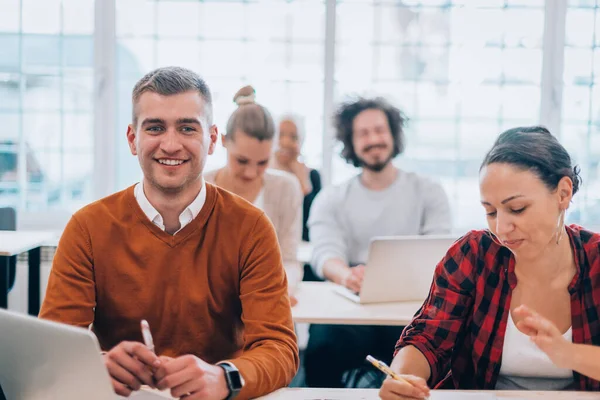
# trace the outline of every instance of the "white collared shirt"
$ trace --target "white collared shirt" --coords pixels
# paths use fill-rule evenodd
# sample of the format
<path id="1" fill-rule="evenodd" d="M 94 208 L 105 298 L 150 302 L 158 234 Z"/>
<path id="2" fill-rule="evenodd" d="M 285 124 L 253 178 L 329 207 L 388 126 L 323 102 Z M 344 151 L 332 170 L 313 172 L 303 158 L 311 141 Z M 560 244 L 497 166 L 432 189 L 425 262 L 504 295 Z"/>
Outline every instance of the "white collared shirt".
<path id="1" fill-rule="evenodd" d="M 163 217 L 159 213 L 148 200 L 143 189 L 143 181 L 142 181 L 136 185 L 134 189 L 134 195 L 140 207 L 149 220 L 164 231 L 165 229 Z M 175 234 L 182 230 L 187 225 L 199 214 L 206 200 L 206 185 L 203 179 L 200 192 L 190 205 L 187 206 L 183 212 L 179 215 L 180 229 Z"/>

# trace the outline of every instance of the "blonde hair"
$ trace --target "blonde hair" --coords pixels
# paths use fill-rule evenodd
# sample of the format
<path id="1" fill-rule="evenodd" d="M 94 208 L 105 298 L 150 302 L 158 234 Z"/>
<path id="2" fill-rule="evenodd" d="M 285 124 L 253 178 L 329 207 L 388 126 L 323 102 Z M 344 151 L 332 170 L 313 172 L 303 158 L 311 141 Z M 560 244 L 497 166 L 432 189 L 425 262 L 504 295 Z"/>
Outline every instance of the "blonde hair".
<path id="1" fill-rule="evenodd" d="M 236 103 L 238 107 L 232 114 L 229 119 L 226 126 L 226 137 L 230 140 L 234 140 L 234 136 L 237 131 L 241 131 L 248 135 L 261 141 L 266 140 L 272 140 L 275 135 L 275 127 L 273 119 L 271 115 L 267 109 L 255 101 L 256 94 L 253 86 L 247 85 L 238 90 L 232 99 Z"/>

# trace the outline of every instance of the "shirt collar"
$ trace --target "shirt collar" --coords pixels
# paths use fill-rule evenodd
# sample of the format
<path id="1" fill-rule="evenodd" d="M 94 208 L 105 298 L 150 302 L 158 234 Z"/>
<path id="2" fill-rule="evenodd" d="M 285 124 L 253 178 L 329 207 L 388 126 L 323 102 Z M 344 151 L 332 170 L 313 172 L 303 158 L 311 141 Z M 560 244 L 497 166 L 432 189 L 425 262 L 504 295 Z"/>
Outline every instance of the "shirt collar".
<path id="1" fill-rule="evenodd" d="M 143 189 L 143 180 L 135 186 L 134 193 L 136 199 L 140 207 L 148 219 L 162 230 L 165 230 L 164 222 L 161 215 L 149 201 L 146 196 Z M 206 200 L 206 185 L 203 178 L 200 191 L 196 197 L 184 210 L 179 217 L 181 227 L 176 233 L 180 231 L 196 217 L 200 212 Z"/>

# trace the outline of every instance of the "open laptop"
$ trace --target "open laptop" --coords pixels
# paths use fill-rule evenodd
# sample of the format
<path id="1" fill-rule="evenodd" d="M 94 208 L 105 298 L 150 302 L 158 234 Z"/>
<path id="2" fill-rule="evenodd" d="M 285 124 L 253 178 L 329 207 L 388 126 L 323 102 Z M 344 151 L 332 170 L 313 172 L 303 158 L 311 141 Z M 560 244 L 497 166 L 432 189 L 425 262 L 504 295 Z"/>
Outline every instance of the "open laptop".
<path id="1" fill-rule="evenodd" d="M 426 298 L 431 285 L 434 271 L 436 266 L 442 259 L 451 245 L 455 242 L 457 236 L 441 235 L 431 235 L 427 236 L 411 236 L 377 237 L 370 242 L 369 250 L 361 292 L 357 294 L 342 286 L 335 286 L 335 292 L 351 300 L 362 304 L 373 303 L 408 301 L 422 301 Z"/>
<path id="2" fill-rule="evenodd" d="M 0 309 L 0 385 L 7 400 L 17 399 L 38 400 L 90 400 L 121 399 L 114 393 L 108 373 L 105 367 L 95 335 L 89 330 L 39 319 L 26 315 Z M 130 397 L 137 400 L 164 399 L 167 395 L 153 391 L 140 391 Z"/>

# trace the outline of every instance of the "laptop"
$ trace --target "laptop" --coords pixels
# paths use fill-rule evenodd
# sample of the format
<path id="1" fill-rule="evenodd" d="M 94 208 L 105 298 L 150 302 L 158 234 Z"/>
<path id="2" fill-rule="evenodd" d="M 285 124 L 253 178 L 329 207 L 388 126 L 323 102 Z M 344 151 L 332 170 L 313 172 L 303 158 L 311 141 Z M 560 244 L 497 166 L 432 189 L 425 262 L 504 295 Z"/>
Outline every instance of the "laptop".
<path id="1" fill-rule="evenodd" d="M 342 286 L 336 285 L 335 292 L 353 301 L 361 304 L 406 301 L 424 301 L 428 294 L 433 278 L 433 274 L 436 266 L 442 259 L 452 244 L 456 241 L 457 237 L 446 235 L 430 235 L 426 236 L 409 236 L 379 237 L 373 238 L 370 243 L 367 262 L 361 290 L 359 295 Z"/>
<path id="2" fill-rule="evenodd" d="M 95 335 L 89 330 L 39 319 L 22 314 L 0 309 L 0 386 L 7 400 L 17 399 L 38 400 L 101 400 L 122 398 L 114 393 L 108 372 L 105 367 Z M 172 398 L 164 392 L 139 390 L 129 398 L 140 400 Z"/>

